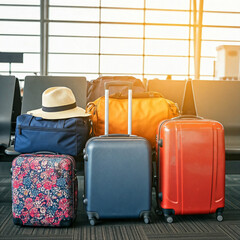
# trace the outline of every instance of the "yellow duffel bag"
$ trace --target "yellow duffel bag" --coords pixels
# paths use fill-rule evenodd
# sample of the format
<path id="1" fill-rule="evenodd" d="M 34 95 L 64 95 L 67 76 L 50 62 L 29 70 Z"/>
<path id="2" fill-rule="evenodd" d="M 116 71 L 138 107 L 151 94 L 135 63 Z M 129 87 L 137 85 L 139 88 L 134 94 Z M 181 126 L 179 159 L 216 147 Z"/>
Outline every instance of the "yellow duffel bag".
<path id="1" fill-rule="evenodd" d="M 133 94 L 132 105 L 132 134 L 143 137 L 149 140 L 152 146 L 155 147 L 155 140 L 156 132 L 158 125 L 161 121 L 165 119 L 169 119 L 175 117 L 179 115 L 179 110 L 177 104 L 176 104 L 170 100 L 164 98 L 160 93 L 154 92 L 144 92 L 146 93 Z M 109 134 L 127 134 L 127 130 L 128 128 L 127 124 L 128 112 L 128 101 L 127 96 L 120 96 L 119 94 L 115 94 L 110 96 L 109 101 Z M 95 136 L 104 135 L 105 111 L 105 97 L 101 97 L 93 102 L 88 103 L 86 110 L 91 116 L 93 123 L 93 131 Z"/>

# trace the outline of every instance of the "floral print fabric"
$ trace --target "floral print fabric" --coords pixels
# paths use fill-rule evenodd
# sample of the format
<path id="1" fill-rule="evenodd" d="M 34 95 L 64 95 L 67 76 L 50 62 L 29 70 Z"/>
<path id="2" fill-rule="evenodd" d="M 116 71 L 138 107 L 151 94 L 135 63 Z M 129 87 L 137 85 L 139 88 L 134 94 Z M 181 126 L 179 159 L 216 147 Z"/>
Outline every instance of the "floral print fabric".
<path id="1" fill-rule="evenodd" d="M 77 198 L 77 181 L 75 178 L 75 163 L 73 158 L 67 155 L 61 155 L 23 154 L 14 159 L 12 166 L 12 210 L 14 219 L 20 219 L 21 224 L 35 226 L 61 226 L 64 221 L 72 221 L 75 217 Z"/>

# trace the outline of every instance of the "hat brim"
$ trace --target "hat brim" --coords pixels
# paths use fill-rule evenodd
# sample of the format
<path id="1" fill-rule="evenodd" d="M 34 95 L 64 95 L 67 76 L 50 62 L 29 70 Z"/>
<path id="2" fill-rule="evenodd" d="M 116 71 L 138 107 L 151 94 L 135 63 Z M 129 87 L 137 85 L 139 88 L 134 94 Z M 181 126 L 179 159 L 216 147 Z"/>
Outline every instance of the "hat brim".
<path id="1" fill-rule="evenodd" d="M 91 114 L 86 113 L 84 109 L 79 107 L 75 107 L 75 108 L 68 110 L 56 112 L 46 112 L 42 110 L 42 108 L 34 110 L 29 111 L 26 113 L 32 115 L 36 117 L 40 117 L 44 119 L 56 120 L 57 119 L 64 119 L 76 117 L 89 117 Z"/>

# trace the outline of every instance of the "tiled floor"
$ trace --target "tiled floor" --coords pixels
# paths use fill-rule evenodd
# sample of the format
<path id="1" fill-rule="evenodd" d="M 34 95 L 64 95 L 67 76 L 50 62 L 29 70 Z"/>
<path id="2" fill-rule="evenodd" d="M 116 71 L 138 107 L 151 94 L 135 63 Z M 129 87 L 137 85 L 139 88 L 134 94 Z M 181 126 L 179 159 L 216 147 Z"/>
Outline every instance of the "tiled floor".
<path id="1" fill-rule="evenodd" d="M 173 239 L 229 239 L 240 240 L 240 175 L 226 175 L 226 206 L 224 212 L 224 222 L 217 222 L 214 214 L 210 215 L 200 215 L 176 216 L 174 223 L 170 224 L 166 223 L 163 217 L 155 214 L 154 209 L 156 206 L 154 191 L 153 194 L 152 220 L 151 224 L 144 224 L 142 220 L 138 219 L 124 220 L 109 220 L 101 221 L 95 227 L 90 226 L 81 201 L 81 197 L 83 193 L 83 179 L 82 172 L 79 172 L 78 180 L 79 184 L 79 201 L 78 216 L 74 224 L 69 228 L 43 228 L 23 227 L 15 226 L 12 221 L 11 206 L 11 176 L 9 171 L 10 163 L 0 163 L 0 239 L 11 240 L 9 239 L 26 240 L 34 239 L 59 240 L 75 239 L 98 240 L 105 240 L 116 239 L 133 240 L 137 239 L 142 240 Z"/>

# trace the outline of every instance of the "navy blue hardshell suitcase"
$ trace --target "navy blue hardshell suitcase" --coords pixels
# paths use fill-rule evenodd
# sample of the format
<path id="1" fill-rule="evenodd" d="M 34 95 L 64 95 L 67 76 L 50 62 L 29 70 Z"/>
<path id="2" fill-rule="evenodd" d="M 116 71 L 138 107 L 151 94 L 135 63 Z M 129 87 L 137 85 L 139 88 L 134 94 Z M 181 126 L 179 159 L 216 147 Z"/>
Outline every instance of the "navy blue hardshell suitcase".
<path id="1" fill-rule="evenodd" d="M 149 223 L 150 219 L 149 216 L 151 208 L 152 173 L 151 154 L 151 147 L 148 141 L 144 138 L 131 135 L 131 120 L 132 84 L 127 83 L 129 88 L 128 103 L 128 135 L 116 134 L 108 134 L 109 105 L 109 86 L 114 85 L 126 85 L 126 83 L 115 82 L 105 84 L 105 135 L 98 137 L 91 138 L 87 143 L 84 151 L 85 167 L 85 188 L 84 203 L 86 206 L 86 211 L 91 225 L 95 225 L 96 219 L 113 218 L 136 218 L 143 217 L 145 223 Z"/>

